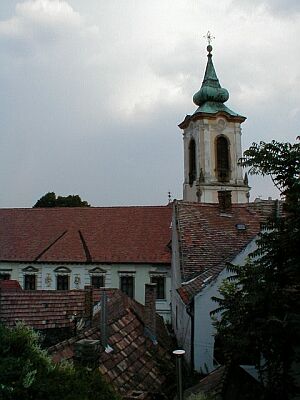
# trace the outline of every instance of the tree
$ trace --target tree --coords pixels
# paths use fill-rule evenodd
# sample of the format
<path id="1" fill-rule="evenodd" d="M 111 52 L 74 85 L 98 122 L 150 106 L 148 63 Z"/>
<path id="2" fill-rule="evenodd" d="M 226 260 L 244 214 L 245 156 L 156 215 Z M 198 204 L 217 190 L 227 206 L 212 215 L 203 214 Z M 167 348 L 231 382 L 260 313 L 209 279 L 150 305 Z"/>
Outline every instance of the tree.
<path id="1" fill-rule="evenodd" d="M 221 318 L 215 322 L 218 334 L 228 363 L 239 363 L 251 360 L 260 372 L 266 388 L 265 399 L 292 399 L 297 389 L 296 369 L 299 359 L 300 319 L 299 315 L 300 303 L 300 168 L 300 143 L 291 144 L 273 141 L 268 143 L 253 144 L 244 154 L 241 164 L 250 168 L 249 173 L 254 174 L 270 175 L 274 183 L 280 191 L 285 200 L 282 212 L 278 209 L 265 223 L 257 244 L 257 250 L 251 254 L 245 266 L 228 265 L 228 269 L 233 275 L 224 282 L 220 290 L 221 296 L 213 299 L 220 305 L 212 314 L 221 313 Z"/>
<path id="2" fill-rule="evenodd" d="M 86 368 L 77 366 L 77 367 L 70 363 L 53 364 L 46 351 L 41 349 L 39 345 L 39 336 L 32 329 L 21 324 L 12 329 L 7 328 L 0 324 L 0 399 L 13 400 L 17 399 L 30 400 L 95 400 L 99 399 L 104 400 L 117 400 L 119 398 L 109 386 L 103 381 L 98 370 L 92 371 Z"/>
<path id="3" fill-rule="evenodd" d="M 87 201 L 83 201 L 80 197 L 79 195 L 58 196 L 53 192 L 48 192 L 43 196 L 39 199 L 33 207 L 35 208 L 50 207 L 90 207 L 90 205 Z"/>

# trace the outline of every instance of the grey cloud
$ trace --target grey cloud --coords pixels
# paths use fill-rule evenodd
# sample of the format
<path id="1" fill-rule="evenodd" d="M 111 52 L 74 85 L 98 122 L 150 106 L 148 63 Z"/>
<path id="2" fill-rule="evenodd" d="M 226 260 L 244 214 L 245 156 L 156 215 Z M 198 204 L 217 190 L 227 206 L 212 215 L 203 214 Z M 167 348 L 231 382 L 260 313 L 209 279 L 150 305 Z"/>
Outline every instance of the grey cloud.
<path id="1" fill-rule="evenodd" d="M 244 0 L 232 0 L 232 6 L 237 7 L 244 8 L 247 10 L 253 10 L 260 6 L 265 6 L 266 10 L 278 16 L 287 17 L 293 17 L 300 13 L 300 4 L 298 0 L 250 0 L 252 1 Z"/>
<path id="2" fill-rule="evenodd" d="M 205 43 L 199 43 L 199 30 L 205 31 L 207 22 L 202 20 L 199 28 L 198 16 L 185 22 L 184 16 L 171 22 L 170 35 L 165 29 L 165 18 L 158 18 L 154 27 L 146 20 L 147 33 L 142 27 L 145 17 L 141 4 L 138 11 L 130 7 L 136 2 L 127 2 L 118 8 L 119 2 L 90 1 L 96 16 L 91 15 L 90 2 L 76 0 L 67 2 L 82 13 L 76 15 L 74 24 L 56 23 L 42 24 L 31 16 L 12 14 L 12 18 L 19 18 L 23 34 L 16 35 L 0 35 L 0 118 L 1 122 L 0 151 L 1 166 L 6 172 L 0 175 L 0 184 L 3 189 L 0 195 L 0 206 L 30 206 L 49 189 L 61 194 L 77 193 L 94 205 L 141 204 L 160 204 L 166 202 L 169 189 L 176 198 L 181 198 L 183 175 L 182 138 L 177 124 L 182 121 L 185 115 L 196 110 L 191 97 L 201 84 L 206 62 Z M 295 77 L 298 60 L 294 61 L 294 69 L 281 80 L 273 67 L 274 59 L 274 47 L 266 49 L 252 43 L 239 28 L 233 44 L 228 38 L 228 22 L 218 22 L 225 33 L 214 49 L 214 62 L 221 82 L 230 92 L 229 106 L 248 117 L 243 130 L 243 138 L 245 147 L 254 140 L 278 138 L 284 140 L 293 140 L 298 126 L 296 105 L 300 104 L 299 97 L 299 83 Z M 254 196 L 269 192 L 261 185 L 256 187 L 251 178 Z M 255 92 L 256 86 L 262 90 L 261 96 Z M 175 39 L 177 26 L 181 34 Z M 157 1 L 155 5 L 159 11 L 161 2 Z M 161 39 L 151 40 L 152 34 Z M 128 21 L 125 9 L 131 16 Z M 147 2 L 149 11 L 152 6 Z M 280 68 L 287 64 L 282 62 Z"/>

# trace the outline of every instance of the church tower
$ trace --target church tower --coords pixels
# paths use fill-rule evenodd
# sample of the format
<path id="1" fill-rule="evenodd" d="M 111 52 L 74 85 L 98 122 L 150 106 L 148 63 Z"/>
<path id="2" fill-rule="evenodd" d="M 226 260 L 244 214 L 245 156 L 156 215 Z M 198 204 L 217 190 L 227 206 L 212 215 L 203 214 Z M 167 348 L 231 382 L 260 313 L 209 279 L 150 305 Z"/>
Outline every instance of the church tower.
<path id="1" fill-rule="evenodd" d="M 241 125 L 247 118 L 234 112 L 223 104 L 229 99 L 229 92 L 220 85 L 212 60 L 212 47 L 210 43 L 211 36 L 208 32 L 209 45 L 207 47 L 208 59 L 203 82 L 199 91 L 194 94 L 193 101 L 199 108 L 191 115 L 187 115 L 184 120 L 179 126 L 183 130 L 184 152 L 184 173 L 183 200 L 193 202 L 217 203 L 220 193 L 231 196 L 232 203 L 245 203 L 249 201 L 249 190 L 247 175 L 243 176 L 242 168 L 237 161 L 242 157 L 241 138 Z"/>

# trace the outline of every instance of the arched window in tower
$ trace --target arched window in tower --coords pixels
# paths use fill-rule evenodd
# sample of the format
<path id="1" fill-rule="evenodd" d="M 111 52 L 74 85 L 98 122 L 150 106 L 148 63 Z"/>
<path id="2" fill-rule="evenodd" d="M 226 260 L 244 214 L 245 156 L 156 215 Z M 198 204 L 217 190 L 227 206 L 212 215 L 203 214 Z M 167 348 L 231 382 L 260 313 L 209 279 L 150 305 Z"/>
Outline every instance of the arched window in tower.
<path id="1" fill-rule="evenodd" d="M 222 182 L 226 182 L 229 181 L 230 175 L 229 151 L 229 144 L 227 138 L 223 136 L 218 136 L 216 142 L 216 163 L 217 169 L 216 167 L 217 177 L 218 181 Z"/>
<path id="2" fill-rule="evenodd" d="M 192 185 L 196 178 L 196 149 L 195 140 L 193 139 L 191 139 L 189 145 L 189 184 Z"/>

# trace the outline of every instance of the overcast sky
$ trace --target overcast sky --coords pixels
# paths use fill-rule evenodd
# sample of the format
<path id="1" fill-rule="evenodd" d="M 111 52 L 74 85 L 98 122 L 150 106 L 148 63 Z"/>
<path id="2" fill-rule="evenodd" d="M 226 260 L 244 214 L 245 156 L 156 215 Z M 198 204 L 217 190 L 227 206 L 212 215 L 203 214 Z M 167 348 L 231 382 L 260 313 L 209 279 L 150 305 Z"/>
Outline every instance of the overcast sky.
<path id="1" fill-rule="evenodd" d="M 216 38 L 213 43 L 213 60 L 221 85 L 229 90 L 230 98 L 225 105 L 248 118 L 243 125 L 243 149 L 255 141 L 294 141 L 299 134 L 300 110 L 300 0 L 98 0 L 0 0 L 0 188 L 0 207 L 30 207 L 46 192 L 53 191 L 60 195 L 77 194 L 95 206 L 141 204 L 166 204 L 168 190 L 174 198 L 182 199 L 183 167 L 182 136 L 178 124 L 196 109 L 191 98 L 201 85 L 207 58 L 205 35 L 209 29 Z M 274 196 L 275 192 L 268 182 L 250 178 L 252 198 Z"/>

